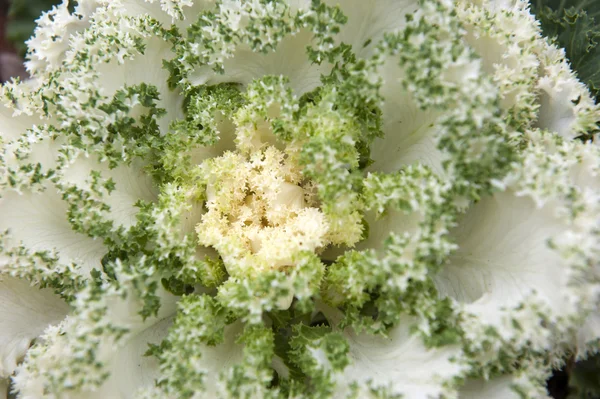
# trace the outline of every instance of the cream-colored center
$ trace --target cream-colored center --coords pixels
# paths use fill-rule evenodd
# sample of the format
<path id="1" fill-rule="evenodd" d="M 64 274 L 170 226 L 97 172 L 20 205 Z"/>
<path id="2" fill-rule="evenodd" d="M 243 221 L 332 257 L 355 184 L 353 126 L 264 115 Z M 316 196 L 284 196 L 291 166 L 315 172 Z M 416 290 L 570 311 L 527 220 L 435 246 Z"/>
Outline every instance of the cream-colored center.
<path id="1" fill-rule="evenodd" d="M 313 252 L 326 245 L 328 226 L 325 216 L 317 207 L 309 184 L 304 181 L 299 169 L 294 163 L 287 160 L 285 154 L 271 145 L 262 150 L 255 152 L 248 157 L 236 152 L 227 152 L 223 156 L 208 160 L 200 166 L 206 189 L 206 212 L 197 227 L 200 244 L 213 247 L 219 252 L 229 273 L 233 275 L 246 275 L 261 271 L 294 266 L 296 255 L 304 251 Z"/>

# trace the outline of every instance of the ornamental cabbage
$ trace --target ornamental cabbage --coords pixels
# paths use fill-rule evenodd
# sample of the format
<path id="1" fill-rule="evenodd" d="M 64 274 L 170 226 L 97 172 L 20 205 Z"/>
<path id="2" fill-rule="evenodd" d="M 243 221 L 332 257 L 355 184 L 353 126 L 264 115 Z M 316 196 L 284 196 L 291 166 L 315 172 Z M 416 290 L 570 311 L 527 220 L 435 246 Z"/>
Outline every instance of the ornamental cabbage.
<path id="1" fill-rule="evenodd" d="M 28 80 L 7 82 L 0 90 L 0 399 L 9 391 L 21 399 L 62 398 L 538 398 L 547 397 L 544 380 L 570 357 L 582 359 L 600 350 L 600 150 L 594 137 L 600 109 L 570 68 L 564 52 L 543 35 L 525 0 L 79 0 L 73 8 L 66 1 L 40 17 L 34 36 L 28 41 Z"/>

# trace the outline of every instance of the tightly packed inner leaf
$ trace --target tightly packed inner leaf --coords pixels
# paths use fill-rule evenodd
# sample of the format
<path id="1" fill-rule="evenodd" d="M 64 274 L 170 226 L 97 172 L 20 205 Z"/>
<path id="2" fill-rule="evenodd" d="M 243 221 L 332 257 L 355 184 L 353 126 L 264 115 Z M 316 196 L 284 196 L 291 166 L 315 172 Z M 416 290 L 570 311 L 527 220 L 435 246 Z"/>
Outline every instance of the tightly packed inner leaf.
<path id="1" fill-rule="evenodd" d="M 243 156 L 233 153 L 227 153 L 221 157 L 208 160 L 201 165 L 199 174 L 205 179 L 206 189 L 206 205 L 208 209 L 197 228 L 200 244 L 216 248 L 223 259 L 230 275 L 250 275 L 255 271 L 283 268 L 293 266 L 292 257 L 304 251 L 313 251 L 326 245 L 327 223 L 324 215 L 319 209 L 306 202 L 310 197 L 301 184 L 301 176 L 298 169 L 287 165 L 285 155 L 272 146 L 264 150 L 252 153 L 250 160 L 246 161 Z"/>
<path id="2" fill-rule="evenodd" d="M 475 398 L 544 397 L 547 374 L 571 356 L 583 358 L 599 351 L 600 151 L 596 141 L 580 140 L 594 133 L 600 110 L 568 65 L 563 52 L 543 36 L 525 1 L 451 0 L 216 0 L 80 0 L 74 5 L 66 1 L 42 17 L 29 46 L 27 67 L 32 79 L 6 83 L 1 89 L 0 174 L 0 399 L 9 385 L 18 398 Z"/>

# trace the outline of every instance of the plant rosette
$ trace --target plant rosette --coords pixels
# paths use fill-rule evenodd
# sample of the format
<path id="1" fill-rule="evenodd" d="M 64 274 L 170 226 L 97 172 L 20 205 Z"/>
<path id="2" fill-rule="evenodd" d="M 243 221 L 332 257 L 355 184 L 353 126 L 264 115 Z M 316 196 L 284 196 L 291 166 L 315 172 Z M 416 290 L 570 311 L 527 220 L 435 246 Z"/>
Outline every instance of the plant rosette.
<path id="1" fill-rule="evenodd" d="M 375 1 L 265 0 L 80 0 L 73 9 L 65 2 L 42 16 L 28 46 L 28 81 L 13 80 L 1 87 L 0 162 L 0 398 L 9 390 L 18 398 L 477 398 L 546 397 L 545 379 L 571 355 L 582 359 L 598 351 L 600 149 L 587 135 L 595 131 L 600 112 L 589 92 L 571 70 L 562 51 L 544 37 L 525 0 L 379 0 Z"/>

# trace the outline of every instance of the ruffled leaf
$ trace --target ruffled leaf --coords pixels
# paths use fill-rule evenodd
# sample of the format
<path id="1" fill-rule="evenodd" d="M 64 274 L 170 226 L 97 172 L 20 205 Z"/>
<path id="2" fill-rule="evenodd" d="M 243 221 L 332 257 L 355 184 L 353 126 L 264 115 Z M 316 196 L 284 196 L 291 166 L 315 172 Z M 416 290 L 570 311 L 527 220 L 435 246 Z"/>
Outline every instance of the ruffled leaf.
<path id="1" fill-rule="evenodd" d="M 12 374 L 25 355 L 35 339 L 51 324 L 56 324 L 62 321 L 69 312 L 69 308 L 66 303 L 48 289 L 41 289 L 29 285 L 26 281 L 7 276 L 0 276 L 0 371 L 0 376 L 6 378 Z"/>

